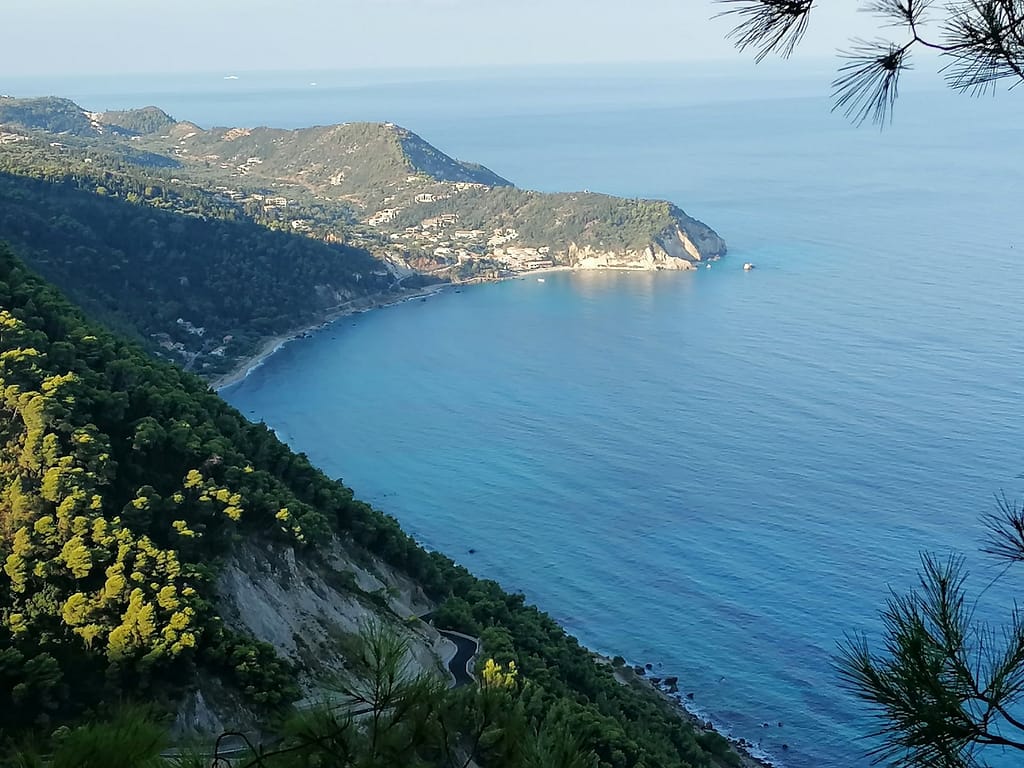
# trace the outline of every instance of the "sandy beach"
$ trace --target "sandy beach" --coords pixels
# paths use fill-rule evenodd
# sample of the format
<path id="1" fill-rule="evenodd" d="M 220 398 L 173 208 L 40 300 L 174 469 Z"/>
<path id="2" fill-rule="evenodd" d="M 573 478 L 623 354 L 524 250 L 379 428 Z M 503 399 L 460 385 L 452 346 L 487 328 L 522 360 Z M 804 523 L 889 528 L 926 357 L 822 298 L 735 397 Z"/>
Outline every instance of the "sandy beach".
<path id="1" fill-rule="evenodd" d="M 242 360 L 230 371 L 217 377 L 210 382 L 211 387 L 218 391 L 241 381 L 253 370 L 289 342 L 346 316 L 371 309 L 382 308 L 434 294 L 447 288 L 508 280 L 522 279 L 527 280 L 535 276 L 561 272 L 644 271 L 623 267 L 611 267 L 599 269 L 583 269 L 572 266 L 559 265 L 521 272 L 499 277 L 476 278 L 457 283 L 444 283 L 413 290 L 397 296 L 388 295 L 386 303 L 381 303 L 382 295 L 372 296 L 346 303 L 327 312 L 317 321 L 309 325 L 267 339 L 260 346 L 257 352 Z"/>
<path id="2" fill-rule="evenodd" d="M 345 303 L 328 311 L 314 323 L 269 338 L 262 342 L 255 353 L 239 361 L 230 371 L 211 380 L 210 385 L 214 390 L 219 391 L 243 380 L 271 356 L 291 341 L 302 338 L 305 334 L 314 332 L 342 318 L 373 309 L 388 307 L 429 296 L 452 286 L 449 282 L 408 291 L 402 294 L 374 295 Z"/>
<path id="3" fill-rule="evenodd" d="M 479 278 L 456 283 L 444 283 L 413 290 L 397 295 L 375 295 L 359 299 L 325 312 L 316 322 L 267 339 L 262 342 L 255 353 L 239 361 L 229 372 L 222 374 L 211 380 L 210 385 L 214 390 L 219 391 L 243 380 L 258 366 L 288 343 L 339 319 L 360 312 L 387 307 L 435 294 L 447 288 L 517 279 L 528 279 L 532 276 L 558 272 L 579 271 L 577 267 L 563 266 L 552 266 L 496 278 Z M 388 299 L 382 303 L 383 298 Z"/>

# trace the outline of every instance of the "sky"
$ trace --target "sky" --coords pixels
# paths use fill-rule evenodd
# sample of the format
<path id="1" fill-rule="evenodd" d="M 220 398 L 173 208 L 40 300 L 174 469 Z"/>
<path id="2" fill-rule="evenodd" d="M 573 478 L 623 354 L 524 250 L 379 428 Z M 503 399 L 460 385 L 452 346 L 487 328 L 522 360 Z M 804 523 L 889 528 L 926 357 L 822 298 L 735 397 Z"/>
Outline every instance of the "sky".
<path id="1" fill-rule="evenodd" d="M 511 67 L 544 64 L 719 60 L 740 57 L 724 38 L 732 23 L 712 17 L 722 8 L 711 0 L 175 0 L 171 2 L 144 2 L 140 0 L 2 0 L 3 47 L 0 51 L 0 70 L 8 77 L 102 74 L 306 70 Z M 856 0 L 832 0 L 813 14 L 810 30 L 793 66 L 833 55 L 851 36 L 875 37 L 878 23 L 856 9 Z"/>

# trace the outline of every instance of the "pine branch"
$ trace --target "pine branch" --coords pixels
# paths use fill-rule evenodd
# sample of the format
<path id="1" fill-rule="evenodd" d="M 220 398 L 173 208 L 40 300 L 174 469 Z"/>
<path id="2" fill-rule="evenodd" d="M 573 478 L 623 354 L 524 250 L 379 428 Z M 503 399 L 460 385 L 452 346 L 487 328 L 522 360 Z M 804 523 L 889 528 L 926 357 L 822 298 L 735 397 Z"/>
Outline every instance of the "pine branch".
<path id="1" fill-rule="evenodd" d="M 975 768 L 983 764 L 981 750 L 992 747 L 1024 751 L 1024 740 L 1013 736 L 1012 731 L 1024 732 L 1017 708 L 1024 686 L 1024 623 L 1019 613 L 1001 635 L 975 621 L 973 609 L 966 599 L 964 560 L 955 556 L 943 561 L 924 555 L 919 589 L 903 596 L 893 593 L 883 614 L 885 654 L 873 655 L 863 635 L 848 636 L 836 659 L 836 666 L 845 687 L 870 705 L 878 726 L 872 735 L 881 741 L 870 753 L 878 760 L 909 768 Z"/>
<path id="2" fill-rule="evenodd" d="M 891 119 L 892 111 L 898 95 L 898 82 L 900 73 L 910 68 L 908 50 L 910 45 L 898 46 L 892 42 L 855 40 L 851 49 L 840 53 L 845 62 L 839 69 L 837 77 L 833 82 L 833 111 L 840 110 L 855 123 L 861 124 L 869 119 L 880 126 Z"/>
<path id="3" fill-rule="evenodd" d="M 909 68 L 909 52 L 915 47 L 930 48 L 945 56 L 948 62 L 942 69 L 949 86 L 956 90 L 974 95 L 993 90 L 998 82 L 1014 79 L 1013 87 L 1024 81 L 1024 0 L 954 0 L 955 4 L 947 8 L 941 38 L 937 41 L 921 31 L 934 0 L 863 0 L 862 9 L 881 16 L 892 26 L 907 30 L 906 43 L 852 41 L 852 48 L 839 54 L 844 61 L 833 84 L 834 111 L 839 110 L 854 122 L 860 124 L 868 120 L 880 125 L 890 121 L 897 96 L 900 72 Z M 735 16 L 739 21 L 727 36 L 742 51 L 752 47 L 756 52 L 755 60 L 762 61 L 770 52 L 789 57 L 807 30 L 809 16 L 815 0 L 717 0 L 729 7 L 716 16 Z"/>
<path id="4" fill-rule="evenodd" d="M 716 15 L 720 17 L 735 16 L 741 20 L 726 36 L 733 40 L 737 48 L 742 51 L 751 48 L 757 49 L 756 60 L 760 62 L 770 53 L 776 53 L 784 57 L 789 57 L 806 32 L 809 16 L 814 0 L 718 0 L 732 7 Z"/>
<path id="5" fill-rule="evenodd" d="M 864 11 L 869 12 L 890 20 L 891 26 L 914 28 L 923 23 L 925 14 L 934 0 L 868 0 L 862 7 Z"/>
<path id="6" fill-rule="evenodd" d="M 1018 506 L 1017 500 L 1011 501 L 1003 494 L 996 498 L 997 512 L 984 516 L 983 522 L 988 531 L 988 540 L 982 551 L 1008 563 L 1024 563 L 1024 505 Z"/>
<path id="7" fill-rule="evenodd" d="M 972 0 L 967 4 L 954 8 L 944 27 L 944 33 L 947 38 L 951 63 L 945 68 L 947 83 L 956 90 L 977 95 L 993 90 L 998 82 L 1010 78 L 1024 81 L 1024 3 L 1020 0 Z"/>

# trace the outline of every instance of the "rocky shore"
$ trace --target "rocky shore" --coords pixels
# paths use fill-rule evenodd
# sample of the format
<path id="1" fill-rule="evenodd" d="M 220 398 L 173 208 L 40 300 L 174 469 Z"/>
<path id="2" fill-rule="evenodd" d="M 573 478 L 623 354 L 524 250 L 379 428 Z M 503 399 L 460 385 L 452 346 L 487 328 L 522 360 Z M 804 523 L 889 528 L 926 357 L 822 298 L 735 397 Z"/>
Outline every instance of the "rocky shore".
<path id="1" fill-rule="evenodd" d="M 616 679 L 620 684 L 646 688 L 697 729 L 718 733 L 728 740 L 739 757 L 743 768 L 780 768 L 783 764 L 760 750 L 759 745 L 744 738 L 737 738 L 722 732 L 713 721 L 695 711 L 692 704 L 696 697 L 694 692 L 682 692 L 678 676 L 659 676 L 651 664 L 639 665 L 629 665 L 620 657 L 609 658 L 600 654 L 595 654 L 595 660 L 600 664 L 610 666 Z M 762 727 L 785 727 L 782 722 L 766 723 Z M 783 744 L 783 750 L 788 749 L 788 745 Z"/>

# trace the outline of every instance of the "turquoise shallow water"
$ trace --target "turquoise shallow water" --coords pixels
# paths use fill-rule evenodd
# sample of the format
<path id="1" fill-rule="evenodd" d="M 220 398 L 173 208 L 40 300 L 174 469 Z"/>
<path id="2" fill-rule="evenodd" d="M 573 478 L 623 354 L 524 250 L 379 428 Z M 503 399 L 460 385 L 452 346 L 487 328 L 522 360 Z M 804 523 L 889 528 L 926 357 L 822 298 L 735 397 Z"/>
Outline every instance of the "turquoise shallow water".
<path id="1" fill-rule="evenodd" d="M 862 712 L 839 688 L 829 658 L 846 629 L 873 629 L 888 586 L 909 586 L 920 549 L 966 549 L 979 589 L 996 574 L 976 552 L 982 536 L 977 516 L 992 509 L 993 492 L 1024 492 L 1024 418 L 1020 406 L 1024 361 L 1021 197 L 1024 157 L 1015 151 L 1024 114 L 1018 96 L 976 103 L 936 93 L 905 97 L 892 130 L 853 129 L 828 114 L 825 100 L 786 86 L 760 92 L 750 83 L 660 71 L 562 77 L 348 85 L 319 76 L 319 94 L 276 80 L 228 93 L 223 82 L 161 84 L 158 91 L 80 83 L 78 96 L 96 108 L 170 99 L 177 115 L 211 123 L 303 124 L 350 119 L 390 119 L 408 125 L 452 154 L 483 162 L 523 186 L 667 197 L 720 230 L 733 252 L 711 270 L 685 274 L 564 274 L 476 287 L 346 319 L 308 340 L 291 343 L 225 396 L 253 419 L 265 419 L 293 446 L 399 519 L 416 538 L 536 601 L 588 644 L 679 675 L 701 709 L 793 768 L 865 767 Z M 1006 582 L 986 592 L 981 614 L 998 615 L 1012 594 Z"/>
<path id="2" fill-rule="evenodd" d="M 887 584 L 907 585 L 918 548 L 976 543 L 976 518 L 996 488 L 1020 485 L 1015 401 L 1019 375 L 1008 361 L 975 348 L 949 349 L 939 328 L 904 325 L 893 316 L 869 333 L 854 323 L 885 308 L 870 302 L 861 315 L 830 317 L 837 295 L 806 296 L 799 275 L 818 272 L 818 264 L 789 257 L 784 264 L 764 260 L 753 275 L 720 266 L 696 275 L 573 275 L 487 286 L 357 317 L 314 339 L 287 347 L 227 397 L 253 417 L 264 417 L 288 441 L 400 519 L 417 538 L 537 601 L 593 647 L 656 663 L 682 677 L 702 708 L 740 733 L 774 748 L 790 743 L 788 765 L 855 765 L 856 710 L 837 692 L 828 657 L 844 629 L 871 625 Z M 784 728 L 758 729 L 760 721 L 782 719 Z M 784 308 L 802 306 L 799 318 Z"/>

